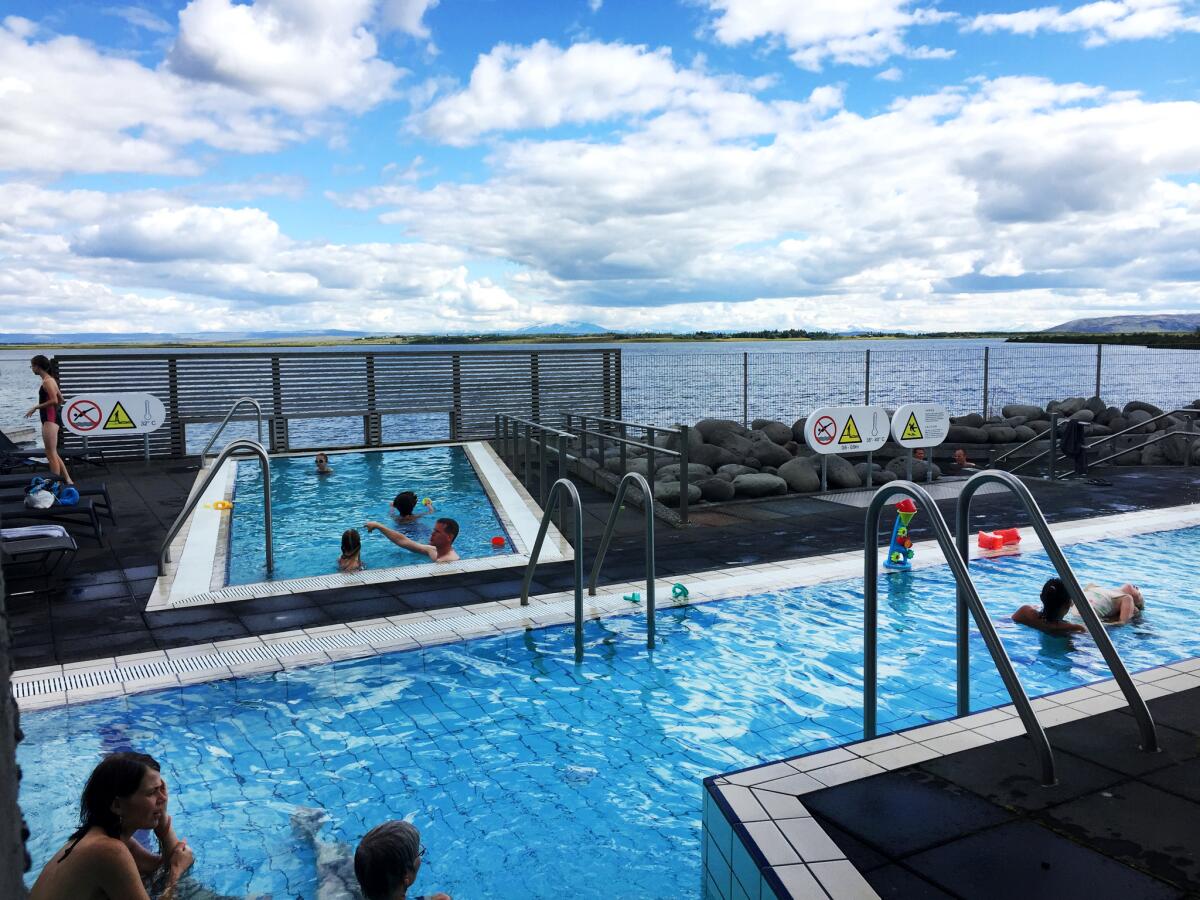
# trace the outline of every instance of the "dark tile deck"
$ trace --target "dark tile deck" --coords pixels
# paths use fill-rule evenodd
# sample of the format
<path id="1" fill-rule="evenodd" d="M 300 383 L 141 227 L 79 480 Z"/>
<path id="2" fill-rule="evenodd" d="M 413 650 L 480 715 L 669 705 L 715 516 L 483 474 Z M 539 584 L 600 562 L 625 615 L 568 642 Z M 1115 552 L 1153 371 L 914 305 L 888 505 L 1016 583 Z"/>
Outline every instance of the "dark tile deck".
<path id="1" fill-rule="evenodd" d="M 804 803 L 881 897 L 950 897 L 1036 900 L 1040 898 L 1175 898 L 1200 896 L 1200 688 L 1148 701 L 1158 727 L 1162 752 L 1148 755 L 1137 748 L 1137 730 L 1126 708 L 1046 729 L 1056 757 L 1060 784 L 1045 788 L 1039 783 L 1028 738 L 1018 737 L 806 795 Z"/>
<path id="2" fill-rule="evenodd" d="M 117 525 L 107 528 L 101 544 L 85 538 L 67 579 L 49 586 L 42 577 L 25 578 L 6 570 L 13 632 L 13 666 L 17 669 L 279 631 L 480 602 L 517 594 L 521 570 L 509 569 L 421 578 L 400 582 L 149 613 L 143 611 L 152 588 L 159 544 L 196 478 L 195 467 L 176 462 L 146 464 L 133 462 L 77 472 L 80 481 L 105 480 L 119 516 Z M 658 526 L 656 568 L 660 578 L 683 578 L 693 572 L 861 549 L 864 510 L 812 498 L 789 498 L 693 508 L 695 524 L 685 529 Z M 1109 471 L 1110 487 L 1076 483 L 1027 482 L 1050 522 L 1200 501 L 1200 469 L 1164 468 Z M 640 512 L 631 507 L 621 515 L 600 583 L 636 580 L 644 575 Z M 972 527 L 1000 527 L 1025 524 L 1027 519 L 1014 497 L 984 494 L 973 501 Z M 587 565 L 597 545 L 612 498 L 577 480 L 583 502 Z M 539 565 L 532 588 L 534 594 L 570 588 L 573 570 L 569 562 Z M 927 517 L 917 516 L 912 531 L 917 540 L 932 537 Z M 952 526 L 953 501 L 938 504 Z"/>

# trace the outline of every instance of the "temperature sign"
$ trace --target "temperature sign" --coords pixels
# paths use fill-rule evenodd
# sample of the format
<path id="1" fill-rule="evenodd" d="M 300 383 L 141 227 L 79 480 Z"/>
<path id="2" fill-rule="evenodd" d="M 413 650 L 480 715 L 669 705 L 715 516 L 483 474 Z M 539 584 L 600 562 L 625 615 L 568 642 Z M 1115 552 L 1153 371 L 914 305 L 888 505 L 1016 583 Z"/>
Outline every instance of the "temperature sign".
<path id="1" fill-rule="evenodd" d="M 819 454 L 830 454 L 873 451 L 880 448 L 888 440 L 890 421 L 885 409 L 878 406 L 856 406 L 852 407 L 826 407 L 815 410 L 806 418 L 804 434 L 808 446 Z"/>
<path id="2" fill-rule="evenodd" d="M 152 394 L 136 392 L 93 394 L 69 398 L 64 405 L 64 424 L 71 433 L 91 438 L 118 435 L 147 434 L 159 429 L 165 419 L 165 409 L 161 401 Z"/>

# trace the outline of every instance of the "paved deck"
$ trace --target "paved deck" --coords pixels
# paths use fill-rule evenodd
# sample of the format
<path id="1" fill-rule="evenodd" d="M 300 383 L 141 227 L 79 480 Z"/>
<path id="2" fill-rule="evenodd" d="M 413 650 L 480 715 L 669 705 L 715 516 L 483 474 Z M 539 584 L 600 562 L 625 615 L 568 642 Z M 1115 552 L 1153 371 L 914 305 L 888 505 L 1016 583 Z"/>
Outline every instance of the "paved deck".
<path id="1" fill-rule="evenodd" d="M 196 477 L 194 465 L 133 462 L 77 473 L 80 480 L 104 479 L 120 518 L 99 544 L 88 537 L 79 538 L 80 551 L 67 579 L 33 596 L 20 593 L 28 588 L 45 588 L 44 579 L 10 577 L 9 609 L 13 632 L 12 659 L 14 670 L 95 658 L 102 643 L 104 655 L 127 654 L 493 600 L 518 595 L 522 571 L 513 569 L 452 575 L 155 612 L 143 611 L 155 579 L 158 546 Z M 694 508 L 690 528 L 658 527 L 656 564 L 659 577 L 684 579 L 690 573 L 862 548 L 863 509 L 813 498 L 787 497 L 765 501 Z M 1165 468 L 1108 471 L 1111 487 L 1073 482 L 1027 482 L 1051 523 L 1114 513 L 1200 502 L 1200 469 Z M 600 583 L 633 581 L 643 575 L 641 513 L 631 507 L 621 517 Z M 1028 521 L 1014 497 L 988 494 L 977 496 L 973 504 L 973 526 L 990 528 L 1024 524 Z M 589 565 L 612 501 L 608 495 L 580 482 Z M 570 587 L 572 574 L 569 562 L 540 565 L 532 589 L 536 594 Z M 914 539 L 932 537 L 927 518 L 918 515 L 913 524 Z M 938 503 L 952 527 L 953 500 Z"/>

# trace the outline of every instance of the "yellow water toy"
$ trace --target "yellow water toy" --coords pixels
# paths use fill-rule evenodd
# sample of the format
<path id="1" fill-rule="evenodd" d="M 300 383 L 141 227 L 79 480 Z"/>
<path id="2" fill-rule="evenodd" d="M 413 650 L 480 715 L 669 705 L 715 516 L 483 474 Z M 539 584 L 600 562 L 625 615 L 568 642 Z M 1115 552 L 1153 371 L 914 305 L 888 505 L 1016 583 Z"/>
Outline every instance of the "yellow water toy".
<path id="1" fill-rule="evenodd" d="M 218 500 L 209 504 L 205 504 L 206 508 L 223 511 L 232 509 L 234 505 L 232 501 L 226 500 Z"/>

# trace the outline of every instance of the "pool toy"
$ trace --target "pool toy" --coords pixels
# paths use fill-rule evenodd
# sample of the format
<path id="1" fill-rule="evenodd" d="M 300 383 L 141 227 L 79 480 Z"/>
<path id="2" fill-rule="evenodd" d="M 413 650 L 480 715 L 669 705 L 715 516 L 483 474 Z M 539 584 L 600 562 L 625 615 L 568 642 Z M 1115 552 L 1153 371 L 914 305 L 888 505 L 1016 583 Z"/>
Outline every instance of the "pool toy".
<path id="1" fill-rule="evenodd" d="M 423 506 L 432 506 L 432 501 L 430 497 L 426 497 L 421 500 Z"/>
<path id="2" fill-rule="evenodd" d="M 914 555 L 911 538 L 909 536 L 909 523 L 917 511 L 917 506 L 911 498 L 906 498 L 896 505 L 897 517 L 894 526 L 887 558 L 883 564 L 885 568 L 894 571 L 906 571 L 911 569 L 911 559 Z"/>
<path id="3" fill-rule="evenodd" d="M 630 594 L 623 595 L 623 599 L 629 602 L 634 603 L 641 603 L 641 598 L 640 593 L 634 592 Z"/>
<path id="4" fill-rule="evenodd" d="M 502 548 L 505 544 L 505 538 L 501 536 L 495 536 L 491 538 L 491 546 L 494 548 Z"/>
<path id="5" fill-rule="evenodd" d="M 679 600 L 683 600 L 688 598 L 689 592 L 686 586 L 681 583 L 675 583 L 672 588 L 672 598 Z"/>
<path id="6" fill-rule="evenodd" d="M 999 550 L 1009 544 L 1019 544 L 1021 539 L 1018 529 L 1014 528 L 996 530 L 992 532 L 980 531 L 977 536 L 978 546 L 985 550 Z"/>
<path id="7" fill-rule="evenodd" d="M 217 510 L 229 510 L 233 508 L 233 502 L 228 500 L 218 500 L 209 504 L 205 504 L 206 508 Z"/>

